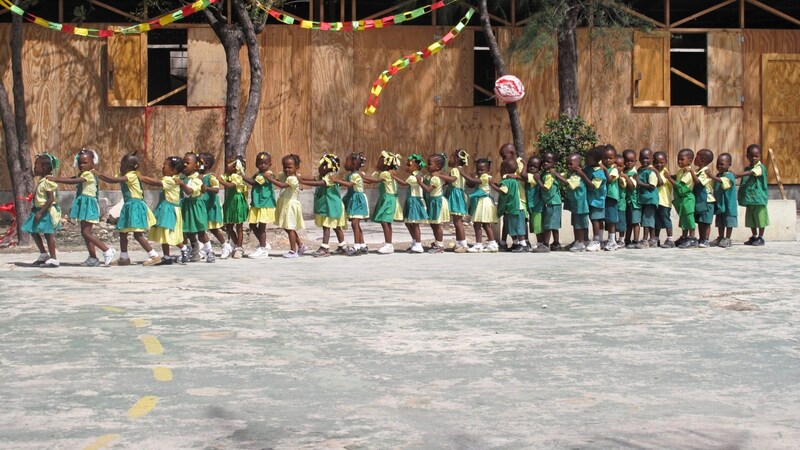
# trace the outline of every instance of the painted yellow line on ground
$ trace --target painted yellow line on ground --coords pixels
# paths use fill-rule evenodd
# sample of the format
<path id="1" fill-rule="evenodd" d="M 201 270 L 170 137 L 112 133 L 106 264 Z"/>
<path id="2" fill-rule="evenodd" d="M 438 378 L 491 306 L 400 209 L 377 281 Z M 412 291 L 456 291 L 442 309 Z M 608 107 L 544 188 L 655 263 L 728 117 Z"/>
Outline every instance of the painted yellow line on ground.
<path id="1" fill-rule="evenodd" d="M 109 312 L 120 313 L 126 312 L 125 311 L 125 310 L 121 308 L 110 306 L 101 306 L 102 309 Z"/>
<path id="2" fill-rule="evenodd" d="M 84 446 L 84 450 L 98 450 L 108 448 L 110 448 L 112 443 L 120 438 L 120 435 L 116 434 L 108 434 L 100 437 L 85 447 Z"/>
<path id="3" fill-rule="evenodd" d="M 128 411 L 128 417 L 132 419 L 139 418 L 144 416 L 150 412 L 158 403 L 158 397 L 152 396 L 145 396 L 138 400 Z"/>
<path id="4" fill-rule="evenodd" d="M 165 382 L 168 381 L 172 381 L 173 375 L 171 369 L 167 367 L 158 366 L 153 368 L 153 373 L 154 377 L 157 381 L 161 381 Z"/>
<path id="5" fill-rule="evenodd" d="M 130 320 L 132 326 L 136 328 L 146 327 L 150 325 L 151 323 L 149 320 L 138 318 Z"/>
<path id="6" fill-rule="evenodd" d="M 164 350 L 161 344 L 158 339 L 154 336 L 150 335 L 139 335 L 139 340 L 144 344 L 146 352 L 150 354 L 163 354 Z"/>

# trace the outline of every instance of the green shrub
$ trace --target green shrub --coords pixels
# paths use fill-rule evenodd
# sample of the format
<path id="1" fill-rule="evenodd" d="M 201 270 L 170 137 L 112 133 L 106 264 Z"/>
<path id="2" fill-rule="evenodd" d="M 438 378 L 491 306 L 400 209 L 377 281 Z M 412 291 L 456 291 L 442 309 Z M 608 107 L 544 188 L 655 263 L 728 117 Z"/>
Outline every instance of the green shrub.
<path id="1" fill-rule="evenodd" d="M 584 156 L 589 149 L 596 145 L 598 138 L 593 126 L 589 124 L 580 116 L 570 117 L 565 114 L 560 114 L 558 119 L 546 121 L 545 130 L 537 133 L 537 145 L 540 156 L 547 152 L 555 153 L 557 160 L 557 170 L 564 173 L 566 166 L 565 160 L 570 153 L 578 153 Z"/>

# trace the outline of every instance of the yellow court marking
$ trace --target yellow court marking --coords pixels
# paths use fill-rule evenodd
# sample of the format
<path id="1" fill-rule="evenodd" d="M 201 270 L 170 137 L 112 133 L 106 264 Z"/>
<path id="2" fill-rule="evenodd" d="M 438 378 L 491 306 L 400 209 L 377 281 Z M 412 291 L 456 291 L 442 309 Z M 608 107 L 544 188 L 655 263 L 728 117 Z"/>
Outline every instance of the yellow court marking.
<path id="1" fill-rule="evenodd" d="M 163 354 L 164 350 L 161 344 L 158 339 L 154 336 L 150 335 L 139 335 L 139 340 L 144 344 L 146 352 L 150 354 Z"/>
<path id="2" fill-rule="evenodd" d="M 121 308 L 110 306 L 101 306 L 102 309 L 109 312 L 120 313 L 126 312 L 125 311 L 125 310 Z"/>
<path id="3" fill-rule="evenodd" d="M 158 403 L 158 397 L 152 396 L 145 396 L 138 400 L 128 411 L 128 417 L 132 419 L 139 418 L 144 416 L 150 412 Z"/>
<path id="4" fill-rule="evenodd" d="M 159 366 L 153 368 L 153 372 L 154 378 L 158 381 L 172 381 L 173 375 L 171 369 L 167 367 Z"/>
<path id="5" fill-rule="evenodd" d="M 119 439 L 121 435 L 115 434 L 108 434 L 100 437 L 85 447 L 84 446 L 84 450 L 98 450 L 111 447 L 111 443 Z"/>
<path id="6" fill-rule="evenodd" d="M 132 326 L 136 328 L 146 327 L 150 325 L 151 323 L 149 320 L 138 318 L 130 320 Z"/>

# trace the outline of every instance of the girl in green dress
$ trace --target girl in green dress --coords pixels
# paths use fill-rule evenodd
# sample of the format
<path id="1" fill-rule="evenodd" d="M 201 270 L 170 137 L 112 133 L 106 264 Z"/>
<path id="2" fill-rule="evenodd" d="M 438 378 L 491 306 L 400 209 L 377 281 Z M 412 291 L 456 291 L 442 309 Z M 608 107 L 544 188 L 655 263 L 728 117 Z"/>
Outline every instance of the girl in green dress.
<path id="1" fill-rule="evenodd" d="M 34 175 L 40 177 L 35 189 L 32 208 L 31 212 L 22 227 L 22 231 L 31 234 L 40 253 L 39 257 L 33 264 L 34 266 L 53 267 L 60 267 L 57 259 L 56 246 L 54 234 L 60 227 L 61 214 L 57 199 L 57 183 L 48 180 L 48 176 L 58 172 L 60 165 L 60 160 L 47 152 L 36 156 L 33 169 Z"/>
<path id="2" fill-rule="evenodd" d="M 444 196 L 444 181 L 440 173 L 444 166 L 446 160 L 443 154 L 432 154 L 428 159 L 427 165 L 429 176 L 420 182 L 420 186 L 425 193 L 425 200 L 429 219 L 428 222 L 434 234 L 434 242 L 428 251 L 430 253 L 443 253 L 444 249 L 443 238 L 443 223 L 450 221 L 450 213 L 447 199 Z"/>
<path id="3" fill-rule="evenodd" d="M 317 257 L 327 257 L 331 254 L 329 245 L 331 230 L 335 232 L 338 242 L 337 254 L 347 254 L 344 232 L 347 222 L 343 203 L 339 189 L 339 181 L 332 176 L 339 171 L 340 161 L 336 155 L 326 154 L 320 159 L 318 168 L 319 176 L 314 179 L 300 177 L 299 179 L 302 184 L 316 187 L 314 197 L 315 225 L 323 228 L 323 236 L 321 246 L 311 255 Z"/>
<path id="4" fill-rule="evenodd" d="M 345 164 L 345 169 L 349 171 L 345 180 L 338 180 L 339 184 L 348 188 L 343 200 L 347 217 L 350 221 L 353 229 L 354 239 L 354 246 L 346 252 L 348 256 L 355 256 L 364 254 L 368 254 L 369 251 L 365 243 L 363 233 L 360 222 L 369 218 L 369 209 L 366 197 L 364 193 L 364 180 L 361 173 L 361 169 L 366 163 L 366 157 L 361 153 L 352 152 L 347 158 Z"/>
<path id="5" fill-rule="evenodd" d="M 259 246 L 254 252 L 248 255 L 249 258 L 268 258 L 271 247 L 266 241 L 266 224 L 276 224 L 276 204 L 273 187 L 275 178 L 271 171 L 271 155 L 266 152 L 259 152 L 256 157 L 256 166 L 258 171 L 252 178 L 244 177 L 244 181 L 251 185 L 251 206 L 248 216 L 248 221 L 251 229 L 259 241 Z M 234 250 L 234 258 L 240 257 L 237 250 Z"/>
<path id="6" fill-rule="evenodd" d="M 466 253 L 468 249 L 463 219 L 468 213 L 465 190 L 466 181 L 461 172 L 461 168 L 469 164 L 469 155 L 464 149 L 456 149 L 450 156 L 448 162 L 450 167 L 448 176 L 444 173 L 439 173 L 439 177 L 448 184 L 446 192 L 446 199 L 449 209 L 451 219 L 455 229 L 456 240 L 455 253 Z"/>
<path id="7" fill-rule="evenodd" d="M 246 198 L 248 188 L 245 179 L 245 161 L 242 154 L 227 158 L 225 172 L 219 179 L 220 184 L 225 188 L 225 197 L 223 207 L 224 222 L 228 238 L 235 248 L 228 243 L 224 243 L 220 258 L 225 259 L 232 255 L 240 257 L 244 252 L 242 247 L 243 243 L 243 224 L 248 218 L 249 209 Z"/>
<path id="8" fill-rule="evenodd" d="M 404 221 L 412 239 L 411 245 L 406 251 L 410 253 L 423 253 L 424 251 L 421 242 L 421 236 L 420 223 L 427 223 L 429 219 L 426 205 L 423 196 L 423 190 L 420 185 L 422 181 L 421 169 L 426 167 L 426 163 L 420 154 L 413 154 L 407 158 L 406 170 L 409 174 L 407 178 L 403 179 L 394 174 L 392 175 L 399 185 L 407 188 L 407 194 L 403 210 Z"/>
<path id="9" fill-rule="evenodd" d="M 215 157 L 209 153 L 201 153 L 199 157 L 202 164 L 200 172 L 204 191 L 202 197 L 206 205 L 207 213 L 207 231 L 213 235 L 223 247 L 226 245 L 226 240 L 222 231 L 224 224 L 224 220 L 222 203 L 219 197 L 220 185 L 218 178 L 211 172 L 214 166 L 216 161 Z M 201 258 L 203 258 L 208 262 L 213 262 L 216 257 L 209 238 L 208 237 L 201 251 Z"/>
<path id="10" fill-rule="evenodd" d="M 378 250 L 378 254 L 390 254 L 394 252 L 392 241 L 393 234 L 392 221 L 403 221 L 403 214 L 397 196 L 398 183 L 395 178 L 394 171 L 398 169 L 401 161 L 401 155 L 383 150 L 380 155 L 377 165 L 378 172 L 368 177 L 362 172 L 362 177 L 365 183 L 378 183 L 379 196 L 371 217 L 372 222 L 381 223 L 385 241 L 384 245 Z"/>
<path id="11" fill-rule="evenodd" d="M 183 219 L 183 231 L 185 239 L 191 244 L 191 257 L 187 247 L 181 248 L 181 256 L 182 262 L 197 262 L 201 260 L 200 251 L 201 243 L 204 247 L 209 240 L 205 232 L 208 225 L 208 210 L 203 195 L 205 190 L 199 172 L 203 166 L 198 155 L 192 152 L 184 154 L 184 162 L 183 179 L 189 190 L 181 201 L 181 211 Z"/>

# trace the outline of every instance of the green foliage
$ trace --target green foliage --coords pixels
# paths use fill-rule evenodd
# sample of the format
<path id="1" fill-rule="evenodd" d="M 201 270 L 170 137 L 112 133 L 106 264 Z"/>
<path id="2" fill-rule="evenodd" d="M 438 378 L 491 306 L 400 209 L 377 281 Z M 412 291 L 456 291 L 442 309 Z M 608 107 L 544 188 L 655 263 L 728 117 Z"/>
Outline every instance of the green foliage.
<path id="1" fill-rule="evenodd" d="M 557 53 L 558 37 L 570 31 L 568 27 L 570 13 L 577 9 L 577 27 L 586 27 L 591 25 L 592 31 L 589 36 L 593 39 L 601 38 L 609 33 L 618 34 L 614 32 L 626 28 L 635 28 L 648 31 L 653 27 L 649 23 L 625 11 L 630 7 L 627 1 L 621 0 L 617 1 L 609 0 L 521 0 L 526 4 L 522 5 L 530 12 L 530 19 L 520 37 L 511 42 L 508 50 L 511 54 L 520 56 L 523 62 L 528 63 L 535 62 L 535 68 L 540 70 L 551 65 Z M 633 44 L 632 39 L 628 38 L 624 40 L 617 39 L 608 41 L 603 40 L 603 53 L 608 60 L 613 56 L 615 51 L 622 49 L 631 49 Z"/>
<path id="2" fill-rule="evenodd" d="M 546 131 L 537 132 L 537 144 L 540 156 L 547 152 L 555 153 L 557 160 L 557 169 L 561 172 L 565 172 L 565 158 L 572 153 L 578 153 L 584 156 L 589 149 L 596 145 L 598 138 L 593 126 L 589 124 L 579 116 L 571 117 L 563 113 L 556 119 L 547 121 L 545 125 Z"/>

